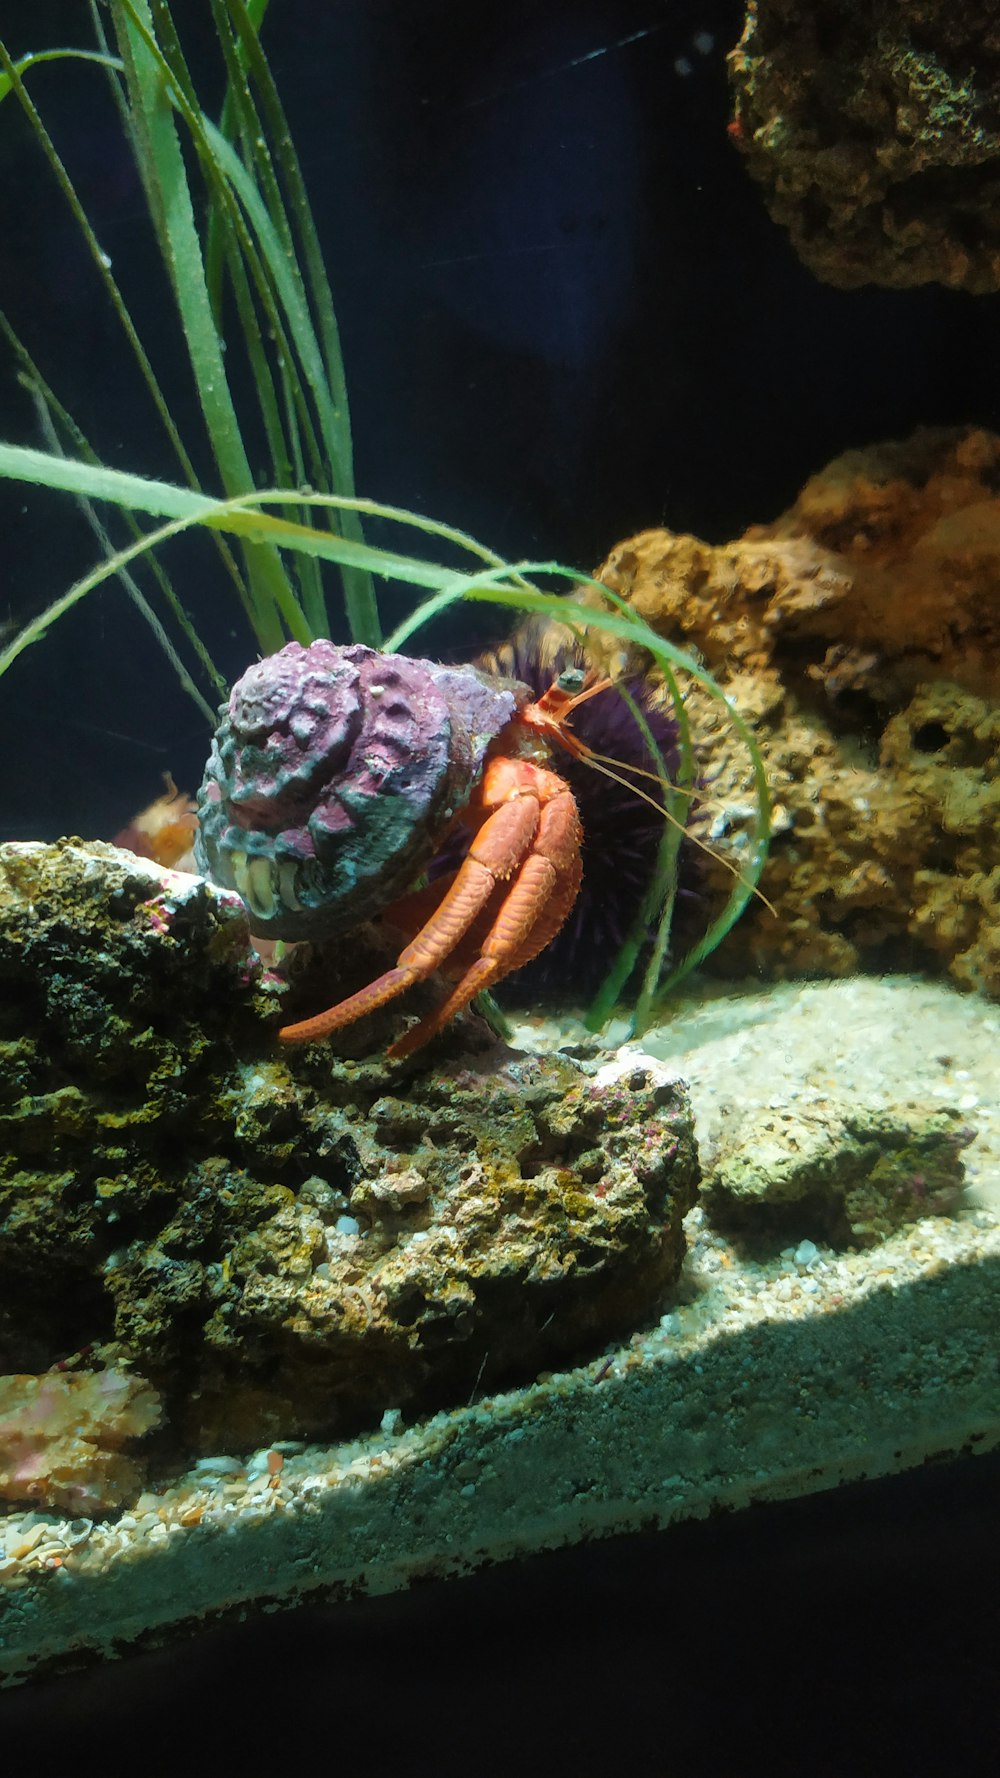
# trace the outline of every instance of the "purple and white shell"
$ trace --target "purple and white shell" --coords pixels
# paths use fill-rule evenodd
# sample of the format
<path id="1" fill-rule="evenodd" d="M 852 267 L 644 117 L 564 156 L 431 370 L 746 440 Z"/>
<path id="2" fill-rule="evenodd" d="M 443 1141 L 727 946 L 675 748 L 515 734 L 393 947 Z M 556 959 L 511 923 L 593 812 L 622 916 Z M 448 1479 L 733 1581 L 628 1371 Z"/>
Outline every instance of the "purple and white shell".
<path id="1" fill-rule="evenodd" d="M 342 933 L 372 917 L 412 886 L 433 855 L 453 814 L 466 803 L 482 770 L 487 749 L 528 696 L 469 667 L 448 668 L 432 662 L 319 640 L 307 647 L 294 642 L 251 667 L 234 686 L 217 729 L 198 800 L 199 829 L 195 846 L 199 868 L 216 883 L 236 890 L 246 905 L 251 928 L 258 936 L 288 939 L 323 938 Z"/>

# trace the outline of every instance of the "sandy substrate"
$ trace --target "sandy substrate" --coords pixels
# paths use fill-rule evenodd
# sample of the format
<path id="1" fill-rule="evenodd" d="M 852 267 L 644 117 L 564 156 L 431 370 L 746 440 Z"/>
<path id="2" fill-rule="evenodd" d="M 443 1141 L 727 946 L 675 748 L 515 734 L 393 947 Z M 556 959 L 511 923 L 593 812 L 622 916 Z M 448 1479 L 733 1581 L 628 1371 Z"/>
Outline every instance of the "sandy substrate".
<path id="1" fill-rule="evenodd" d="M 741 990 L 709 984 L 692 996 L 678 997 L 671 1020 L 618 1051 L 622 1056 L 639 1050 L 660 1060 L 671 1078 L 684 1078 L 692 1095 L 703 1166 L 710 1165 L 724 1122 L 751 1108 L 798 1105 L 830 1095 L 875 1105 L 909 1100 L 959 1110 L 978 1134 L 964 1155 L 971 1203 L 1000 1207 L 1000 1008 L 942 985 L 906 977 L 864 977 L 839 981 L 748 986 Z M 527 1047 L 545 1048 L 564 1037 L 569 1026 L 527 1021 L 517 1026 L 517 1040 Z"/>
<path id="2" fill-rule="evenodd" d="M 370 1437 L 323 1449 L 298 1445 L 203 1461 L 164 1489 L 150 1489 L 121 1519 L 101 1524 L 18 1510 L 0 1522 L 0 1672 L 12 1681 L 83 1658 L 111 1655 L 230 1613 L 361 1591 L 379 1592 L 557 1545 L 838 1485 L 1000 1442 L 1000 1379 L 996 1358 L 1000 1294 L 1000 1130 L 997 1123 L 1000 1011 L 942 988 L 901 980 L 860 980 L 703 995 L 679 1004 L 670 1024 L 609 1056 L 609 1070 L 634 1068 L 637 1051 L 691 1084 L 704 1158 L 709 1164 L 721 1130 L 748 1110 L 838 1096 L 876 1105 L 901 1100 L 957 1109 L 978 1134 L 966 1153 L 970 1190 L 952 1216 L 923 1218 L 868 1252 L 836 1251 L 806 1238 L 753 1261 L 694 1211 L 687 1220 L 689 1250 L 680 1282 L 655 1323 L 580 1367 L 407 1426 L 390 1402 Z M 521 1026 L 524 1043 L 544 1048 L 558 1040 L 554 1026 Z"/>

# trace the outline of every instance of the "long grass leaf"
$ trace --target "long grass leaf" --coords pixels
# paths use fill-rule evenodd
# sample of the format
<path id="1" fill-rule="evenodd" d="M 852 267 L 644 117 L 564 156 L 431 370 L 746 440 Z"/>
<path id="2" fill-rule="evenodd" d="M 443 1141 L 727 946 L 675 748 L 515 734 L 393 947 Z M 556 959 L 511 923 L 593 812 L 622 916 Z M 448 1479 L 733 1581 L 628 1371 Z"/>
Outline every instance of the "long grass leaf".
<path id="1" fill-rule="evenodd" d="M 125 64 L 140 170 L 150 210 L 178 309 L 202 411 L 223 486 L 232 495 L 252 489 L 253 479 L 229 386 L 207 290 L 193 207 L 169 89 L 171 73 L 153 34 L 148 0 L 110 0 L 120 52 Z M 254 608 L 254 623 L 262 647 L 269 653 L 282 642 L 282 623 L 295 628 L 294 597 L 277 554 L 267 547 L 245 552 Z"/>
<path id="2" fill-rule="evenodd" d="M 166 57 L 180 88 L 180 106 L 205 172 L 216 222 L 226 244 L 226 261 L 234 281 L 246 347 L 254 366 L 262 361 L 258 334 L 241 289 L 240 255 L 245 260 L 266 318 L 266 332 L 273 337 L 286 411 L 284 452 L 296 457 L 300 432 L 308 461 L 308 472 L 297 475 L 322 490 L 353 493 L 350 429 L 345 399 L 338 406 L 332 393 L 295 250 L 292 227 L 276 180 L 268 137 L 255 108 L 243 45 L 231 33 L 232 0 L 212 0 L 212 11 L 229 76 L 228 98 L 246 158 L 241 158 L 226 133 L 201 115 L 166 0 L 153 0 L 154 14 Z M 376 645 L 381 636 L 371 579 L 347 567 L 342 572 L 349 627 L 354 638 Z M 306 568 L 302 586 L 314 629 L 327 627 L 319 580 Z M 265 414 L 276 478 L 282 480 L 283 453 L 275 447 L 277 423 L 273 409 Z M 360 540 L 363 535 L 356 515 L 347 511 L 340 520 L 346 533 Z M 258 381 L 262 404 L 269 399 L 270 375 Z M 217 318 L 222 304 L 218 280 L 210 301 Z M 248 217 L 257 248 L 251 250 L 242 215 Z M 255 61 L 266 70 L 267 63 L 257 44 Z M 242 213 L 233 203 L 229 190 L 238 192 Z"/>
<path id="3" fill-rule="evenodd" d="M 121 569 L 119 578 L 133 605 L 150 629 L 182 686 L 206 718 L 210 726 L 214 726 L 214 710 L 197 687 L 166 629 L 133 575 L 128 569 Z M 57 418 L 68 422 L 69 417 L 50 401 L 50 393 L 42 385 L 35 385 L 30 390 L 39 420 L 40 429 L 53 453 L 62 454 L 56 427 Z M 78 497 L 78 506 L 107 559 L 115 553 L 115 545 L 93 504 L 84 497 Z M 175 596 L 172 600 L 172 612 L 183 632 L 196 639 L 193 628 Z M 200 643 L 202 659 L 215 683 L 218 696 L 224 695 L 225 684 Z M 84 443 L 77 429 L 70 423 L 69 430 L 76 448 Z M 148 558 L 151 566 L 163 573 L 154 553 Z M 140 534 L 131 513 L 127 515 L 137 539 Z"/>
<path id="4" fill-rule="evenodd" d="M 213 307 L 221 328 L 221 296 L 222 272 L 225 255 L 225 237 L 223 213 L 216 203 L 210 202 L 206 226 L 204 248 L 206 281 Z M 228 140 L 232 140 L 237 121 L 239 91 L 246 85 L 245 64 L 237 45 L 236 53 L 239 69 L 239 78 L 230 77 L 224 99 L 219 125 L 220 131 Z M 267 5 L 267 0 L 251 0 L 250 15 L 254 30 L 258 33 Z M 217 35 L 222 36 L 217 23 Z"/>
<path id="5" fill-rule="evenodd" d="M 206 295 L 221 337 L 224 332 L 220 267 L 209 267 L 207 257 L 209 236 L 228 270 L 271 460 L 271 480 L 285 486 L 327 485 L 326 457 L 310 408 L 322 399 L 322 385 L 313 389 L 315 365 L 303 370 L 288 334 L 280 296 L 268 257 L 254 241 L 235 192 L 208 133 L 214 129 L 203 113 L 166 0 L 151 0 L 163 56 L 175 84 L 173 99 L 188 131 L 203 172 L 210 201 L 205 263 Z M 259 163 L 270 166 L 267 145 L 231 57 L 233 45 L 224 10 L 213 3 L 213 14 L 231 78 L 230 94 L 243 129 L 252 128 Z M 314 636 L 330 633 L 320 572 L 314 558 L 302 556 L 297 565 L 298 593 L 309 629 Z M 270 257 L 286 277 L 291 246 L 286 229 L 281 248 Z M 265 341 L 271 340 L 281 388 L 280 398 Z M 222 132 L 215 132 L 216 142 L 227 140 Z M 310 459 L 307 471 L 302 445 Z M 361 639 L 378 641 L 377 633 Z M 251 178 L 249 192 L 257 195 Z"/>
<path id="6" fill-rule="evenodd" d="M 349 497 L 355 493 L 352 443 L 348 394 L 338 327 L 325 262 L 291 132 L 267 60 L 259 40 L 259 22 L 253 5 L 241 0 L 225 0 L 261 102 L 267 132 L 286 192 L 292 221 L 301 245 L 303 275 L 322 348 L 331 403 L 330 423 L 340 440 L 335 459 L 337 470 L 332 492 Z M 353 635 L 376 644 L 379 634 L 378 614 L 371 582 L 362 575 L 344 575 L 345 592 Z M 357 515 L 348 508 L 340 518 L 346 534 L 361 542 L 363 536 Z"/>
<path id="7" fill-rule="evenodd" d="M 48 384 L 4 312 L 0 309 L 0 330 L 20 364 L 19 378 L 37 407 L 41 408 L 49 423 L 59 432 L 79 458 L 96 467 L 100 461 L 82 430 Z M 191 619 L 155 553 L 149 559 L 150 568 L 173 620 L 195 653 L 217 697 L 224 694 L 225 685 Z M 120 508 L 124 524 L 136 540 L 141 535 L 132 511 L 126 508 Z M 222 536 L 213 539 L 228 562 L 234 566 L 232 555 Z M 115 545 L 109 539 L 109 549 Z"/>
<path id="8" fill-rule="evenodd" d="M 365 498 L 347 502 L 340 497 L 272 488 L 220 501 L 181 487 L 15 445 L 0 443 L 0 477 L 31 483 L 178 521 L 182 528 L 199 524 L 229 532 L 240 538 L 298 550 L 335 563 L 355 566 L 379 575 L 437 591 L 458 585 L 464 577 L 455 569 L 286 520 L 255 509 L 269 504 L 309 506 L 347 506 L 379 518 L 396 520 L 453 543 L 465 543 L 476 555 L 483 549 L 457 529 Z M 298 640 L 311 640 L 300 613 Z M 156 539 L 151 535 L 143 547 L 154 547 Z"/>
<path id="9" fill-rule="evenodd" d="M 75 223 L 83 238 L 92 261 L 106 289 L 109 299 L 138 362 L 142 376 L 187 479 L 192 485 L 196 485 L 195 471 L 178 432 L 152 366 L 113 274 L 109 255 L 103 250 L 64 165 L 38 111 L 30 97 L 4 43 L 0 39 L 0 65 L 18 99 L 68 205 Z M 118 57 L 107 60 L 118 63 Z"/>
<path id="10" fill-rule="evenodd" d="M 28 69 L 36 65 L 64 59 L 93 62 L 103 66 L 120 69 L 120 61 L 99 51 L 91 51 L 72 48 L 58 48 L 51 50 L 27 53 L 12 64 L 15 77 L 22 80 Z M 15 79 L 5 71 L 0 73 L 0 102 L 10 93 L 15 90 Z"/>

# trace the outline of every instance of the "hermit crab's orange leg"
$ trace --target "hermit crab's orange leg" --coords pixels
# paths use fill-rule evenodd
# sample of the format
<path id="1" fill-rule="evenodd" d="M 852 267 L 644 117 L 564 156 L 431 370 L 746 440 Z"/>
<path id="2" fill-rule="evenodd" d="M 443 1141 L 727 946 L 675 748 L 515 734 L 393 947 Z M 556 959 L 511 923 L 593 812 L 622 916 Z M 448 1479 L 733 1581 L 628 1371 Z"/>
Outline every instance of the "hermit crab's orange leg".
<path id="1" fill-rule="evenodd" d="M 474 998 L 539 953 L 558 932 L 578 894 L 582 872 L 580 849 L 581 830 L 576 803 L 570 791 L 565 787 L 543 806 L 532 850 L 522 865 L 483 944 L 480 957 L 468 968 L 442 1006 L 421 1020 L 388 1048 L 392 1058 L 404 1057 L 424 1045 Z"/>
<path id="2" fill-rule="evenodd" d="M 440 1013 L 424 1021 L 389 1050 L 392 1055 L 406 1054 L 419 1047 L 480 990 L 535 953 L 552 935 L 550 901 L 556 870 L 546 853 L 556 858 L 575 834 L 575 853 L 579 851 L 579 821 L 574 800 L 561 779 L 527 761 L 499 757 L 488 763 L 477 800 L 487 815 L 450 887 L 426 923 L 400 954 L 396 967 L 362 990 L 318 1016 L 281 1028 L 278 1036 L 285 1042 L 309 1042 L 323 1037 L 392 1000 L 445 964 L 488 902 L 497 885 L 518 872 L 511 894 L 486 939 L 491 952 L 468 970 Z M 579 863 L 576 875 L 559 919 L 560 925 L 579 887 Z M 528 950 L 534 924 L 544 922 L 546 936 Z M 544 827 L 544 851 L 537 847 Z M 567 803 L 570 812 L 556 813 Z"/>

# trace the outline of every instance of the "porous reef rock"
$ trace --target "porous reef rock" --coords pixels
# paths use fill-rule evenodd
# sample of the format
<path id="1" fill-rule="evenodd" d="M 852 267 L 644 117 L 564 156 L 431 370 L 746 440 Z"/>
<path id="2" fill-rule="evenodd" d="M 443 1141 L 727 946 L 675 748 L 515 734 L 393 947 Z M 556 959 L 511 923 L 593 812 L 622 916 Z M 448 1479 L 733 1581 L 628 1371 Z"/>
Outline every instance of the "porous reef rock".
<path id="1" fill-rule="evenodd" d="M 648 530 L 620 544 L 595 573 L 664 636 L 697 652 L 750 724 L 760 745 L 774 802 L 774 839 L 761 887 L 775 910 L 753 901 L 708 966 L 721 974 L 788 978 L 892 970 L 946 972 L 959 984 L 1000 996 L 1000 603 L 995 576 L 1000 544 L 1000 438 L 984 431 L 924 429 L 908 440 L 846 453 L 810 480 L 793 506 L 774 523 L 718 546 L 664 530 Z M 720 707 L 694 684 L 687 703 L 704 785 L 701 833 L 738 867 L 744 856 L 753 795 L 745 751 Z M 730 874 L 698 854 L 703 885 L 709 896 L 729 893 Z"/>
<path id="2" fill-rule="evenodd" d="M 961 1153 L 975 1135 L 955 1111 L 911 1105 L 868 1105 L 824 1099 L 787 1107 L 763 1107 L 723 1131 L 719 1151 L 704 1177 L 705 1205 L 711 1219 L 729 1231 L 763 1244 L 811 1238 L 837 1246 L 873 1247 L 917 1217 L 948 1212 L 963 1194 L 965 1176 Z"/>
<path id="3" fill-rule="evenodd" d="M 902 287 L 935 282 L 981 295 L 1000 288 L 1000 120 L 995 98 L 1000 77 L 1000 14 L 989 0 L 772 0 L 750 0 L 741 42 L 728 58 L 735 109 L 730 134 L 762 188 L 770 215 L 788 229 L 799 258 L 822 280 L 841 287 L 875 284 Z"/>
<path id="4" fill-rule="evenodd" d="M 597 1081 L 595 1061 L 523 1056 L 494 1041 L 470 1014 L 425 1057 L 399 1064 L 335 1054 L 327 1043 L 284 1051 L 274 1042 L 281 994 L 250 947 L 245 915 L 236 896 L 104 844 L 0 846 L 0 1371 L 40 1372 L 64 1354 L 92 1345 L 105 1361 L 128 1364 L 162 1396 L 166 1433 L 180 1451 L 248 1448 L 280 1437 L 333 1434 L 377 1423 L 388 1408 L 440 1406 L 594 1350 L 652 1314 L 683 1259 L 682 1217 L 695 1198 L 699 1171 L 686 1095 L 634 1065 L 617 1079 Z M 311 994 L 350 992 L 385 964 L 361 932 L 327 958 L 327 980 Z M 388 1021 L 348 1034 L 358 1051 L 407 1017 L 393 1008 Z"/>

